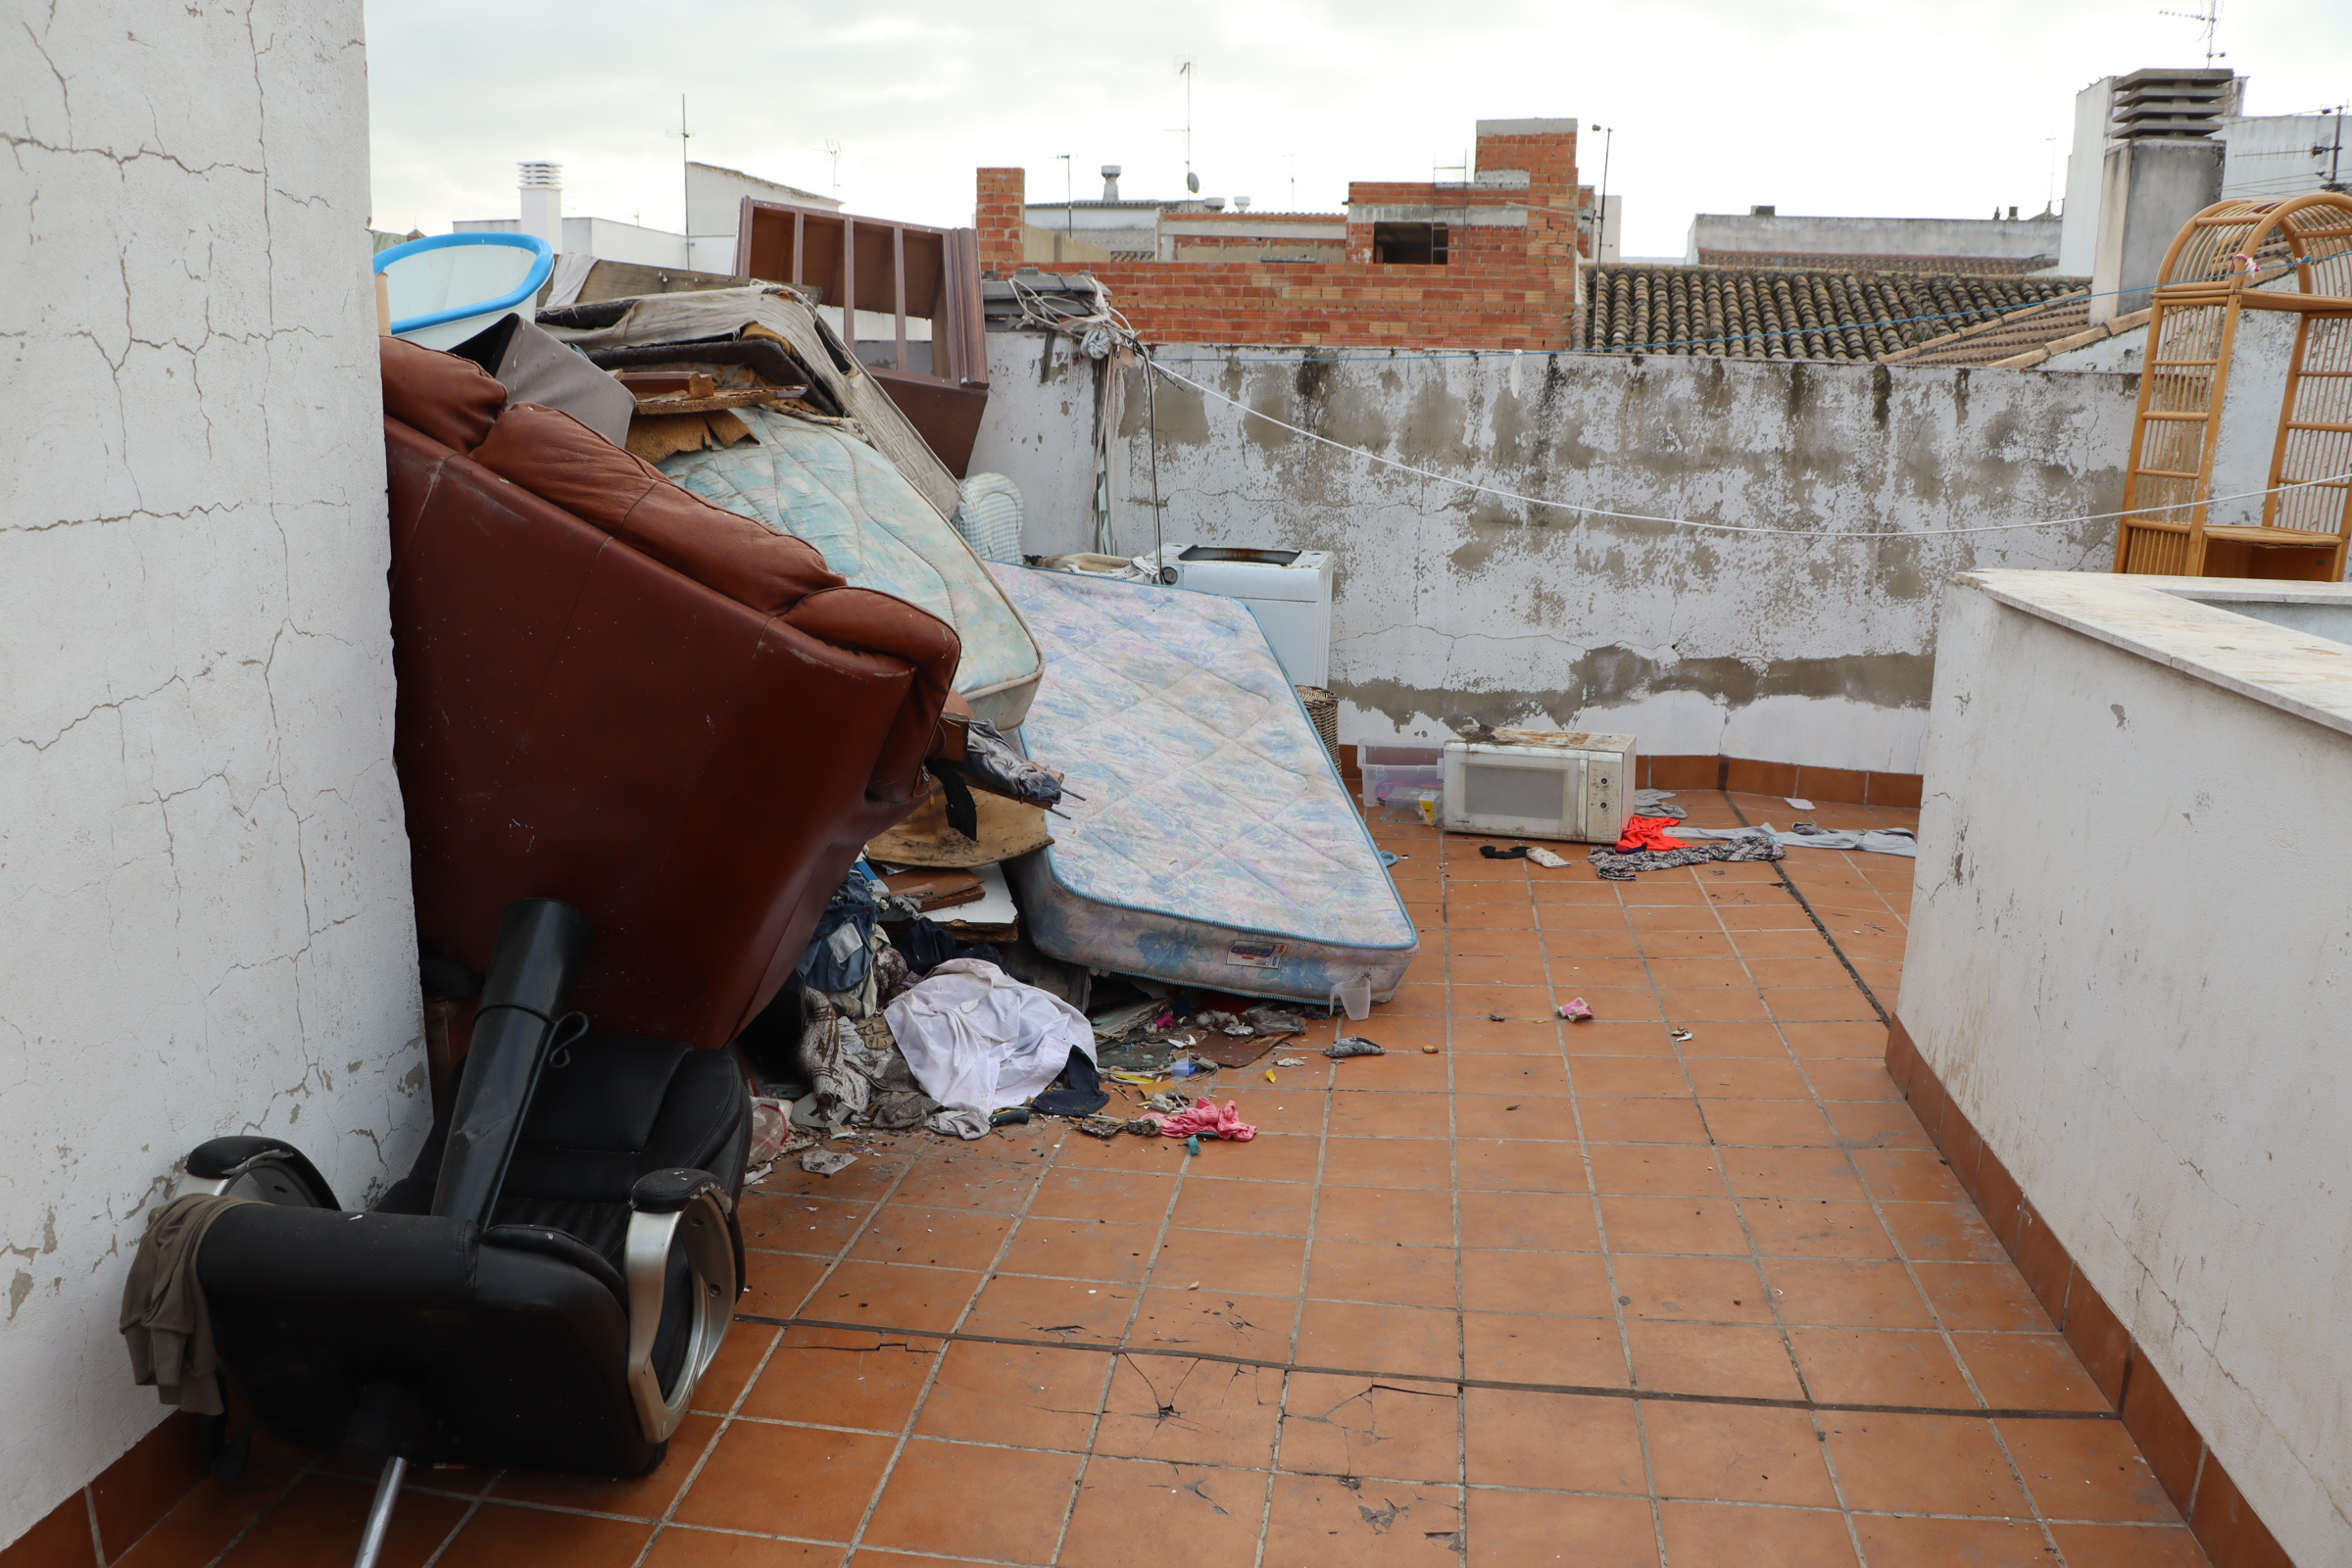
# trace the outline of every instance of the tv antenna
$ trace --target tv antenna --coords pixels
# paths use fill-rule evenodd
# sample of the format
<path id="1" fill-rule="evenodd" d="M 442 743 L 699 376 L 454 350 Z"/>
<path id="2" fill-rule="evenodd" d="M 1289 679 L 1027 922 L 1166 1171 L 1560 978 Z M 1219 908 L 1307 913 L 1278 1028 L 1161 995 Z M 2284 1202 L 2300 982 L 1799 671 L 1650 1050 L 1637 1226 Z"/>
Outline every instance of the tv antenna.
<path id="1" fill-rule="evenodd" d="M 2195 11 L 2159 10 L 2158 15 L 2200 23 L 2202 26 L 2206 67 L 2211 68 L 2217 58 L 2226 58 L 2226 52 L 2217 51 L 2215 44 L 2222 0 L 2207 0 L 2204 9 Z"/>
<path id="2" fill-rule="evenodd" d="M 688 269 L 692 269 L 692 254 L 693 246 L 690 200 L 690 145 L 692 133 L 688 127 L 686 95 L 680 94 L 680 127 L 674 132 L 664 132 L 679 138 L 681 145 L 681 214 L 680 232 L 685 238 Z"/>
<path id="3" fill-rule="evenodd" d="M 1185 81 L 1185 122 L 1182 130 L 1185 140 L 1186 186 L 1189 193 L 1198 194 L 1200 188 L 1200 179 L 1193 167 L 1192 133 L 1193 129 L 1193 85 L 1195 77 L 1195 62 L 1190 56 L 1178 60 L 1177 73 Z"/>
<path id="4" fill-rule="evenodd" d="M 836 200 L 839 196 L 839 162 L 842 155 L 842 147 L 838 140 L 829 139 L 819 145 L 816 150 L 828 156 L 830 160 L 830 193 Z"/>

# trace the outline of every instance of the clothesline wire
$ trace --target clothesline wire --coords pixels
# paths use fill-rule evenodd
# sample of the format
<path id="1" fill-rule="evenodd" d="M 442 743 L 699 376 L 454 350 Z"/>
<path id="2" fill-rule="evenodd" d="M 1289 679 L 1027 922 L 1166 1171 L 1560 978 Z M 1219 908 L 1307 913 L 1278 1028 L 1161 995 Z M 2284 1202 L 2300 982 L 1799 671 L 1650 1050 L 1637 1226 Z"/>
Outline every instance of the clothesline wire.
<path id="1" fill-rule="evenodd" d="M 1153 353 L 1121 314 L 1104 301 L 1098 283 L 1096 311 L 1082 315 L 1064 307 L 1015 279 L 1011 287 L 1023 321 L 1076 337 L 1092 358 L 1106 358 L 1112 341 L 1139 354 L 1146 370 L 1148 404 L 1152 375 L 1164 375 L 1253 417 L 1330 448 L 1429 480 L 1496 499 L 1615 520 L 1654 523 L 1714 532 L 1805 539 L 1868 539 L 1882 542 L 2051 528 L 2189 510 L 2305 488 L 2352 482 L 2352 471 L 2229 495 L 2017 523 L 1927 530 L 1816 530 L 1726 524 L 1689 518 L 1629 513 L 1521 493 L 1431 470 L 1331 438 L 1250 406 L 1175 369 Z M 1159 513 L 1157 497 L 1155 406 L 1152 406 L 1154 541 L 1157 547 Z M 1095 353 L 1097 331 L 1109 339 Z"/>
<path id="2" fill-rule="evenodd" d="M 1254 417 L 1322 444 L 1414 475 L 1494 498 L 1610 519 L 1658 523 L 1719 532 L 1771 535 L 1804 539 L 1858 538 L 1887 541 L 2045 528 L 2183 510 L 2269 495 L 2312 485 L 2328 485 L 2352 480 L 2352 472 L 2287 483 L 2260 490 L 2179 503 L 2136 507 L 2116 512 L 1978 527 L 1906 531 L 1865 530 L 1814 530 L 1724 524 L 1680 517 L 1624 513 L 1598 507 L 1523 494 L 1430 470 L 1327 437 L 1249 406 L 1173 369 L 1157 359 L 1148 359 L 1146 366 Z"/>

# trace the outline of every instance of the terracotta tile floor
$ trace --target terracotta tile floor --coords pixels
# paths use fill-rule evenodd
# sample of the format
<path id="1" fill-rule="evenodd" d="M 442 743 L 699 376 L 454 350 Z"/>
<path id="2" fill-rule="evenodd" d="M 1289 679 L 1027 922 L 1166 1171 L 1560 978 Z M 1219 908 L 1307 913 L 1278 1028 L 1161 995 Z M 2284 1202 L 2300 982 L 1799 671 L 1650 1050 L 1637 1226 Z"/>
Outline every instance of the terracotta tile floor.
<path id="1" fill-rule="evenodd" d="M 746 1202 L 754 1290 L 743 1320 L 662 1469 L 627 1483 L 432 1471 L 404 1499 L 388 1564 L 913 1565 L 939 1562 L 1180 1568 L 1579 1563 L 1596 1568 L 1910 1568 L 2204 1563 L 2141 1457 L 2103 1402 L 1922 1135 L 1881 1066 L 1885 1028 L 1855 974 L 1889 1006 L 1897 987 L 1912 865 L 1897 858 L 1799 851 L 1786 864 L 1811 914 L 1768 865 L 1698 866 L 1623 883 L 1478 858 L 1479 841 L 1377 823 L 1426 945 L 1404 987 L 1364 1025 L 1387 1057 L 1223 1075 L 1261 1136 L 1189 1156 L 1173 1142 L 1103 1144 L 1044 1124 L 960 1147 L 918 1136 L 831 1179 L 782 1173 Z M 138 1563 L 346 1563 L 366 1491 L 339 1475 L 260 1465 L 242 1488 L 199 1494 L 133 1554 Z M 1791 818 L 1785 802 L 1686 792 L 1696 824 Z M 1822 806 L 1822 825 L 1910 825 L 1914 812 Z M 1557 1024 L 1553 1002 L 1580 994 L 1599 1019 Z"/>

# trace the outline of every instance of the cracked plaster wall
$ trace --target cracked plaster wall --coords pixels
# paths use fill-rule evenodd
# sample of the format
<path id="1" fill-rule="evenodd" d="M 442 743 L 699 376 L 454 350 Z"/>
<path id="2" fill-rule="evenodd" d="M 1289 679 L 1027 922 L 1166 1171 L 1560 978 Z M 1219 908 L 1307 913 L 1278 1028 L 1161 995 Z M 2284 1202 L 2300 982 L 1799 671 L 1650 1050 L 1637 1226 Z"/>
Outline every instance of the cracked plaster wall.
<path id="1" fill-rule="evenodd" d="M 179 1157 L 207 1137 L 259 1130 L 296 1139 L 352 1203 L 382 1186 L 421 1141 L 426 1115 L 406 847 L 393 761 L 383 471 L 368 243 L 366 85 L 358 0 L 313 4 L 13 8 L 0 53 L 0 206 L 15 217 L 1 237 L 0 348 L 11 434 L 0 460 L 0 1544 L 16 1538 L 165 1417 L 152 1390 L 134 1389 L 116 1323 L 128 1258 Z"/>
<path id="2" fill-rule="evenodd" d="M 1932 719 L 1916 895 L 1898 1010 L 1922 1055 L 2150 1360 L 2265 1523 L 2303 1568 L 2352 1568 L 2352 1146 L 2341 1130 L 2352 1079 L 2343 1019 L 2352 997 L 2352 853 L 2328 833 L 2249 831 L 2249 823 L 2352 795 L 2352 739 L 1962 588 L 1954 588 L 1944 612 Z"/>
<path id="3" fill-rule="evenodd" d="M 1979 566 L 2098 567 L 2112 560 L 2113 522 L 1913 542 L 1746 537 L 1575 515 L 1427 479 L 1263 422 L 1217 399 L 1163 380 L 1157 391 L 1157 477 L 1165 541 L 1333 550 L 1339 557 L 1332 685 L 1341 698 L 1344 742 L 1445 738 L 1453 718 L 1632 730 L 1647 754 L 1715 754 L 1858 769 L 1919 769 L 1938 602 L 1951 576 Z M 1898 531 L 1947 529 L 2109 512 L 2118 505 L 2137 381 L 2129 375 L 1534 354 L 1511 361 L 1409 354 L 1315 362 L 1309 352 L 1164 345 L 1162 362 L 1250 409 L 1396 462 L 1519 494 L 1585 502 L 1614 511 L 1752 526 Z M 1092 548 L 1087 510 L 1095 367 L 1029 333 L 991 334 L 992 393 L 973 466 L 1005 472 L 1023 486 L 1030 553 Z M 1152 486 L 1147 402 L 1140 372 L 1130 376 L 1112 472 L 1119 550 L 1150 550 Z"/>

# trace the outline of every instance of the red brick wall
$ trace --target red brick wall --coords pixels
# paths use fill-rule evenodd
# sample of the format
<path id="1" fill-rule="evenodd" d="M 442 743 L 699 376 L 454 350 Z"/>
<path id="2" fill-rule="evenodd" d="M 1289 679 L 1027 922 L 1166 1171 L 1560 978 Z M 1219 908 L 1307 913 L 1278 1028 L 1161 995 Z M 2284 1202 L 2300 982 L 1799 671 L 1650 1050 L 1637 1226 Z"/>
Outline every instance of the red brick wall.
<path id="1" fill-rule="evenodd" d="M 984 168 L 977 170 L 977 203 L 975 219 L 982 270 L 1007 275 L 1022 265 L 1025 193 L 1025 170 L 1016 168 Z"/>
<path id="2" fill-rule="evenodd" d="M 1572 273 L 1560 283 L 1516 268 L 1393 266 L 1349 263 L 1090 264 L 1087 270 L 1111 289 L 1114 304 L 1148 341 L 1300 345 L 1334 345 L 1550 350 L 1571 348 L 1576 296 Z"/>
<path id="3" fill-rule="evenodd" d="M 1452 224 L 1447 266 L 1374 265 L 1370 224 L 1348 224 L 1347 258 L 1328 262 L 1186 261 L 1087 265 L 1111 292 L 1116 305 L 1147 341 L 1550 350 L 1573 348 L 1579 301 L 1575 136 L 1482 138 L 1477 155 L 1480 170 L 1526 170 L 1527 187 L 1360 181 L 1349 185 L 1349 203 L 1443 209 L 1525 207 L 1527 226 Z M 1022 172 L 1016 170 L 981 170 L 977 219 L 983 267 L 1006 275 L 1021 265 Z"/>

